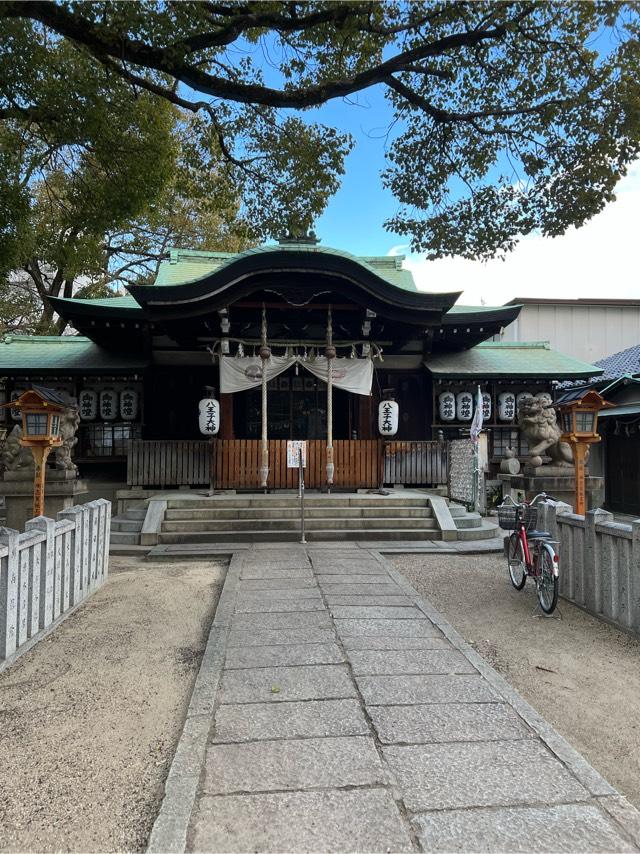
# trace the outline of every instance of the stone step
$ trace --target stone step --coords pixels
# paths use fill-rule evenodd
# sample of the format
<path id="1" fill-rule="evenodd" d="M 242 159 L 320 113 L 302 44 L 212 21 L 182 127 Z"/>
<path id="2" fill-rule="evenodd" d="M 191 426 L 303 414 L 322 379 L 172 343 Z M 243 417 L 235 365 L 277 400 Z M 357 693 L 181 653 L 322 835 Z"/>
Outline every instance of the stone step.
<path id="1" fill-rule="evenodd" d="M 454 523 L 459 530 L 461 529 L 474 528 L 478 527 L 482 524 L 483 518 L 479 513 L 474 512 L 470 512 L 462 516 L 458 516 L 454 517 Z"/>
<path id="2" fill-rule="evenodd" d="M 294 508 L 298 506 L 299 502 L 297 495 L 286 497 L 262 496 L 204 498 L 192 499 L 170 498 L 167 502 L 167 510 L 226 508 L 230 509 L 243 508 L 258 508 L 263 507 L 268 509 L 289 508 Z M 427 498 L 393 498 L 382 496 L 368 496 L 346 497 L 330 496 L 314 497 L 308 493 L 305 496 L 305 506 L 322 508 L 333 507 L 340 507 L 363 508 L 381 505 L 391 508 L 426 508 L 430 506 Z"/>
<path id="3" fill-rule="evenodd" d="M 300 522 L 299 517 L 288 519 L 230 519 L 209 521 L 197 520 L 162 521 L 162 533 L 177 532 L 185 533 L 228 530 L 233 531 L 250 531 L 259 528 L 282 531 L 299 530 Z M 330 528 L 335 530 L 376 529 L 421 529 L 438 530 L 434 519 L 396 519 L 384 517 L 362 518 L 354 519 L 339 517 L 317 519 L 305 517 L 305 528 L 310 531 Z"/>
<path id="4" fill-rule="evenodd" d="M 139 533 L 117 531 L 111 530 L 110 541 L 111 544 L 132 545 L 139 545 L 140 535 Z"/>
<path id="5" fill-rule="evenodd" d="M 262 530 L 203 532 L 191 532 L 187 535 L 176 532 L 162 532 L 159 537 L 160 544 L 182 544 L 223 542 L 228 543 L 251 542 L 299 542 L 299 531 L 279 531 L 263 529 Z M 413 540 L 435 540 L 441 538 L 440 530 L 434 529 L 356 529 L 351 530 L 322 529 L 307 531 L 306 538 L 309 542 L 369 540 L 374 541 Z"/>
<path id="6" fill-rule="evenodd" d="M 451 514 L 453 518 L 461 517 L 466 515 L 468 511 L 463 505 L 449 504 L 449 509 Z"/>
<path id="7" fill-rule="evenodd" d="M 500 536 L 502 532 L 498 525 L 483 520 L 479 526 L 470 528 L 459 528 L 457 534 L 458 541 L 480 540 L 489 539 Z"/>
<path id="8" fill-rule="evenodd" d="M 147 509 L 146 504 L 145 506 L 139 507 L 128 508 L 123 515 L 132 520 L 134 519 L 144 521 L 146 515 Z"/>
<path id="9" fill-rule="evenodd" d="M 241 519 L 298 519 L 300 515 L 299 503 L 295 508 L 270 508 L 265 507 L 233 508 L 222 507 L 207 509 L 166 509 L 165 521 L 173 521 Z M 334 518 L 338 513 L 340 517 L 355 519 L 384 516 L 388 518 L 415 518 L 424 519 L 433 517 L 432 510 L 428 507 L 410 508 L 403 507 L 397 508 L 377 505 L 365 507 L 319 507 L 315 505 L 309 506 L 305 500 L 305 515 L 309 518 Z"/>
<path id="10" fill-rule="evenodd" d="M 111 532 L 133 532 L 140 533 L 143 524 L 143 520 L 134 519 L 134 521 L 123 516 L 111 518 Z"/>

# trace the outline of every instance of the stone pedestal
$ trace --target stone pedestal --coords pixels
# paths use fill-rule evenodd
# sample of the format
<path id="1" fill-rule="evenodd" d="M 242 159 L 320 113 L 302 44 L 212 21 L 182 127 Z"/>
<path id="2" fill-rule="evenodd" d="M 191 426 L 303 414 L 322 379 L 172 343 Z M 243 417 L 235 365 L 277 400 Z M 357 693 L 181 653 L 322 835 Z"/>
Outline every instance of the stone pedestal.
<path id="1" fill-rule="evenodd" d="M 32 518 L 33 486 L 33 468 L 16 471 L 8 471 L 4 473 L 4 478 L 0 483 L 0 495 L 5 499 L 7 527 L 23 531 L 26 521 Z M 45 491 L 45 515 L 55 519 L 57 512 L 82 502 L 82 498 L 88 491 L 87 482 L 77 478 L 72 471 L 48 469 L 46 474 Z"/>
<path id="2" fill-rule="evenodd" d="M 503 486 L 503 496 L 509 495 L 515 500 L 530 500 L 537 494 L 545 492 L 573 507 L 575 503 L 575 478 L 573 466 L 556 466 L 552 465 L 532 466 L 526 465 L 522 472 L 516 475 L 501 473 L 497 475 Z M 604 501 L 604 478 L 590 476 L 587 469 L 586 488 L 588 509 L 600 508 Z"/>

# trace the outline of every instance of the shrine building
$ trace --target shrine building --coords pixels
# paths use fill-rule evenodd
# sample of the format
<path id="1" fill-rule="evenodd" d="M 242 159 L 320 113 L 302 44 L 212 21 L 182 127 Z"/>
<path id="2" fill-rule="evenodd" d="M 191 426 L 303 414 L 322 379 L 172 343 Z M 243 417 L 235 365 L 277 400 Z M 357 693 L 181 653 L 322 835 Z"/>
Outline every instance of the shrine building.
<path id="1" fill-rule="evenodd" d="M 212 485 L 221 489 L 249 490 L 291 488 L 296 482 L 286 460 L 287 441 L 306 440 L 308 489 L 374 488 L 385 482 L 430 486 L 446 481 L 446 456 L 436 453 L 448 440 L 468 435 L 479 385 L 483 395 L 483 413 L 491 463 L 498 464 L 509 445 L 521 456 L 527 453 L 515 421 L 518 394 L 550 392 L 555 381 L 593 377 L 600 369 L 550 349 L 546 342 L 501 342 L 501 331 L 518 316 L 520 305 L 492 307 L 458 305 L 459 292 L 419 292 L 401 256 L 359 257 L 319 245 L 314 239 L 288 240 L 238 253 L 172 250 L 153 285 L 129 285 L 128 295 L 104 299 L 51 299 L 55 309 L 78 334 L 59 337 L 7 335 L 0 345 L 0 401 L 10 400 L 33 383 L 69 392 L 78 402 L 81 421 L 74 456 L 83 477 L 121 487 L 167 488 Z M 212 399 L 204 429 L 215 436 L 202 435 L 199 402 Z M 0 409 L 9 427 L 14 413 Z M 398 403 L 379 412 L 380 402 Z"/>

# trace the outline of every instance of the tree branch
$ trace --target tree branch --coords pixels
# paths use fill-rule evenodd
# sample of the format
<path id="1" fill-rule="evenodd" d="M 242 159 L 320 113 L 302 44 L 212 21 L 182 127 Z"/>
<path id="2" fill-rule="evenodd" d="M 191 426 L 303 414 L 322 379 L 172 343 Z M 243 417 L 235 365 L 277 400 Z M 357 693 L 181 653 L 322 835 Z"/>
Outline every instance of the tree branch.
<path id="1" fill-rule="evenodd" d="M 511 21 L 488 28 L 454 33 L 400 52 L 392 57 L 348 78 L 283 90 L 253 83 L 245 83 L 210 74 L 175 56 L 175 52 L 166 48 L 158 48 L 122 34 L 105 31 L 77 13 L 57 4 L 43 0 L 11 0 L 0 4 L 0 18 L 28 18 L 36 20 L 87 49 L 102 63 L 107 56 L 116 61 L 112 67 L 119 73 L 126 77 L 121 63 L 127 62 L 166 74 L 197 91 L 233 102 L 283 108 L 300 109 L 319 105 L 335 98 L 351 95 L 377 83 L 386 82 L 389 76 L 421 60 L 440 55 L 450 50 L 463 47 L 472 47 L 482 42 L 503 39 L 509 26 L 532 12 L 533 6 L 526 7 Z M 150 83 L 139 83 L 152 91 Z"/>
<path id="2" fill-rule="evenodd" d="M 470 122 L 484 118 L 502 118 L 539 113 L 550 106 L 562 106 L 571 102 L 567 100 L 557 99 L 550 99 L 533 106 L 525 106 L 506 109 L 501 108 L 472 111 L 462 113 L 439 108 L 432 104 L 425 98 L 396 78 L 390 76 L 385 82 L 391 88 L 413 105 L 429 115 L 439 123 Z"/>

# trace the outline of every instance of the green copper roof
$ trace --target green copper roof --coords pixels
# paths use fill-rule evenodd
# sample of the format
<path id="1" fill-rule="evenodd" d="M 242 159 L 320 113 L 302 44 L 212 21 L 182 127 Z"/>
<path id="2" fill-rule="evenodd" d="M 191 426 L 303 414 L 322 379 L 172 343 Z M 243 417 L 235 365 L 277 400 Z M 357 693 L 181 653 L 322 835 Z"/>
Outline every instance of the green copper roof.
<path id="1" fill-rule="evenodd" d="M 194 250 L 171 249 L 170 259 L 161 263 L 155 286 L 171 286 L 185 284 L 198 280 L 240 259 L 254 255 L 285 251 L 303 251 L 310 254 L 331 255 L 350 259 L 373 272 L 394 286 L 404 290 L 417 292 L 417 288 L 410 271 L 402 269 L 403 256 L 377 256 L 357 257 L 345 251 L 304 243 L 285 243 L 258 247 L 239 253 L 209 252 Z"/>
<path id="2" fill-rule="evenodd" d="M 140 306 L 131 295 L 118 296 L 101 298 L 91 298 L 87 299 L 81 298 L 70 298 L 74 304 L 80 304 L 122 309 L 132 309 L 139 310 Z"/>
<path id="3" fill-rule="evenodd" d="M 145 367 L 146 361 L 143 357 L 108 351 L 100 347 L 88 338 L 83 336 L 35 336 L 7 335 L 0 342 L 0 377 L 4 373 L 27 373 L 36 371 L 40 373 L 60 373 L 66 371 L 74 373 L 99 373 L 106 374 L 116 371 L 135 371 Z"/>
<path id="4" fill-rule="evenodd" d="M 456 314 L 467 314 L 476 313 L 480 314 L 485 313 L 490 313 L 504 308 L 504 306 L 473 305 L 469 306 L 465 305 L 456 304 L 448 310 L 447 315 Z M 512 306 L 508 307 L 512 309 Z"/>
<path id="5" fill-rule="evenodd" d="M 429 356 L 424 363 L 431 373 L 440 377 L 462 378 L 469 377 L 537 377 L 552 378 L 593 376 L 602 370 L 597 367 L 550 349 L 548 342 L 483 342 L 472 348 L 464 351 Z"/>

